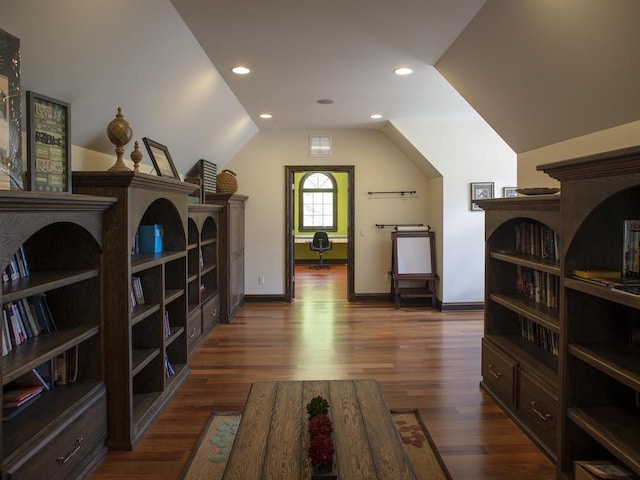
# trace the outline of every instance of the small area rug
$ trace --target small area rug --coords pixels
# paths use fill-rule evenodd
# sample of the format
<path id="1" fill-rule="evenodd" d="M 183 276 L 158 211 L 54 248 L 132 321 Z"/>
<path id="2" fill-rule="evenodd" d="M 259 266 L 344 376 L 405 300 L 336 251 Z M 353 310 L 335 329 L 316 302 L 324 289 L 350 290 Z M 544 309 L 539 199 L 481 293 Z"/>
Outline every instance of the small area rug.
<path id="1" fill-rule="evenodd" d="M 223 475 L 229 453 L 241 418 L 241 414 L 213 413 L 206 424 L 194 450 L 181 475 L 179 480 L 220 480 Z M 451 480 L 451 477 L 426 427 L 422 421 L 417 410 L 393 411 L 391 413 L 405 448 L 419 480 Z"/>

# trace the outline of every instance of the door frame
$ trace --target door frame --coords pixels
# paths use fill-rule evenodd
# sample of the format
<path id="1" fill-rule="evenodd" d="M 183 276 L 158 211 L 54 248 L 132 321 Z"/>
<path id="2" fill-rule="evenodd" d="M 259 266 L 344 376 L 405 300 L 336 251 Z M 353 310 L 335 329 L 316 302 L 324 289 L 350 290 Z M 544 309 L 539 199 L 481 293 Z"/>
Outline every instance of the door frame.
<path id="1" fill-rule="evenodd" d="M 285 302 L 291 302 L 295 295 L 295 261 L 294 257 L 295 247 L 295 233 L 294 204 L 296 200 L 295 183 L 295 173 L 312 171 L 347 172 L 348 197 L 347 216 L 347 298 L 349 302 L 355 300 L 354 281 L 354 271 L 355 267 L 354 256 L 354 243 L 355 195 L 354 190 L 355 166 L 337 165 L 306 166 L 286 165 L 285 170 L 285 287 Z"/>

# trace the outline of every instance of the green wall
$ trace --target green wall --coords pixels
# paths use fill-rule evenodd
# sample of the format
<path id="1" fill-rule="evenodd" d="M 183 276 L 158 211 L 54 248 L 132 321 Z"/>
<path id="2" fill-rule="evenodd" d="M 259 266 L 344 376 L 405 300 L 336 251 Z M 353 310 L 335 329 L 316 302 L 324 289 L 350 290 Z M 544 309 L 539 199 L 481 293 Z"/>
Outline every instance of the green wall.
<path id="1" fill-rule="evenodd" d="M 336 232 L 329 232 L 329 236 L 347 236 L 348 206 L 348 174 L 345 172 L 329 172 L 334 176 L 338 190 L 337 199 L 337 204 L 338 228 Z M 308 232 L 299 232 L 299 199 L 298 195 L 301 189 L 301 178 L 309 172 L 295 172 L 294 176 L 296 196 L 294 203 L 294 218 L 295 236 L 299 235 L 310 236 Z M 318 258 L 318 254 L 310 250 L 307 243 L 295 243 L 295 260 L 314 260 Z M 324 255 L 324 259 L 331 260 L 347 260 L 347 243 L 338 244 L 334 243 L 332 251 L 328 252 Z"/>

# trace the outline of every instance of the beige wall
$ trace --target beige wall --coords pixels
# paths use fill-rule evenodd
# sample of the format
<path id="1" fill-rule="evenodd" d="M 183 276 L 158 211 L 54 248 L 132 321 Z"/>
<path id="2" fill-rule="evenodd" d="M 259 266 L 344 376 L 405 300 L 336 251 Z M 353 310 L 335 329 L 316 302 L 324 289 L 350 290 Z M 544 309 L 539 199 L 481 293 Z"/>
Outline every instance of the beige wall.
<path id="1" fill-rule="evenodd" d="M 403 223 L 429 223 L 429 180 L 382 132 L 367 130 L 310 131 L 304 130 L 276 130 L 259 132 L 226 166 L 238 175 L 238 193 L 250 196 L 246 204 L 245 289 L 247 294 L 284 294 L 285 210 L 285 165 L 353 165 L 355 173 L 354 207 L 356 214 L 354 229 L 355 267 L 355 294 L 380 293 L 389 291 L 388 272 L 390 268 L 391 250 L 390 229 L 377 229 L 374 224 Z M 308 154 L 308 134 L 327 134 L 333 137 L 333 154 L 331 158 L 310 158 Z M 416 196 L 369 196 L 367 191 L 416 190 Z M 258 275 L 265 278 L 264 285 L 258 285 Z"/>
<path id="2" fill-rule="evenodd" d="M 536 170 L 537 166 L 548 163 L 637 145 L 640 143 L 640 120 L 614 128 L 604 130 L 526 152 L 518 155 L 518 166 L 517 181 L 519 187 L 559 187 L 559 182 L 544 173 Z"/>

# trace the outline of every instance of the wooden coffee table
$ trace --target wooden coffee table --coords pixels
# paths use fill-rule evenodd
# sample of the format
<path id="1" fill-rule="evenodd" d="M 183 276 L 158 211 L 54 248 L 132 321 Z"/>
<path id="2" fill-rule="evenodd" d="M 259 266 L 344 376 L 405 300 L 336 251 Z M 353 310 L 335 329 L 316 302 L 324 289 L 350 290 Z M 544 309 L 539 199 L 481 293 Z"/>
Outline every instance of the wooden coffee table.
<path id="1" fill-rule="evenodd" d="M 223 478 L 227 480 L 280 479 L 310 480 L 312 471 L 307 452 L 309 439 L 306 406 L 311 399 L 319 395 L 327 399 L 330 405 L 329 414 L 333 422 L 334 432 L 333 436 L 338 478 L 345 480 L 381 479 L 392 480 L 409 480 L 417 478 L 402 444 L 377 380 L 333 380 L 329 381 L 262 381 L 253 383 L 246 402 L 241 422 L 228 461 Z"/>

